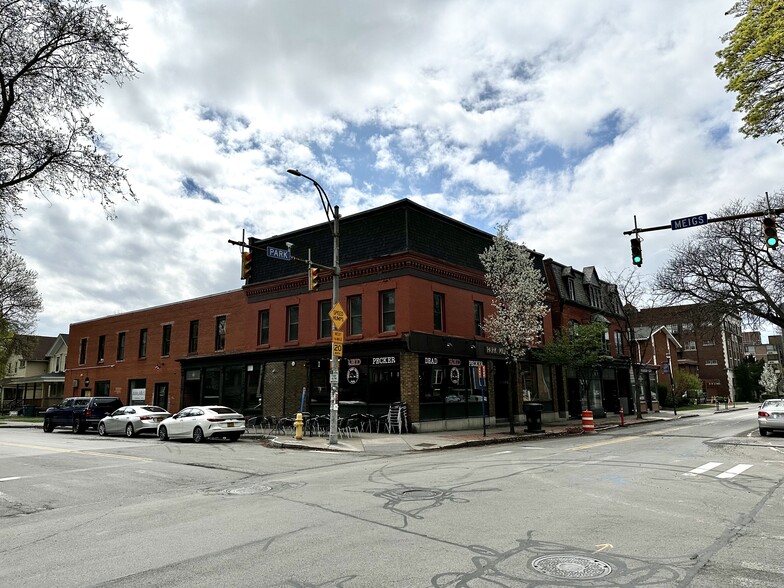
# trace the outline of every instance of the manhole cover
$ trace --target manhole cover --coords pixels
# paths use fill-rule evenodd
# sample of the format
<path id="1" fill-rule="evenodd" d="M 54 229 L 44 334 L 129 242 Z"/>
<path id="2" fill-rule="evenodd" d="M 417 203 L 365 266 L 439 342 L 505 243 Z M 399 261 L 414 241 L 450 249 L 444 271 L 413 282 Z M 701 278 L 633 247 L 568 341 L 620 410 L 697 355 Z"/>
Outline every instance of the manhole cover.
<path id="1" fill-rule="evenodd" d="M 443 496 L 443 492 L 439 490 L 427 489 L 405 489 L 394 492 L 399 500 L 430 500 L 440 498 Z"/>
<path id="2" fill-rule="evenodd" d="M 598 578 L 606 576 L 612 572 L 611 566 L 605 562 L 590 557 L 562 555 L 560 556 L 546 556 L 535 559 L 531 564 L 534 569 L 544 575 L 561 578 Z"/>

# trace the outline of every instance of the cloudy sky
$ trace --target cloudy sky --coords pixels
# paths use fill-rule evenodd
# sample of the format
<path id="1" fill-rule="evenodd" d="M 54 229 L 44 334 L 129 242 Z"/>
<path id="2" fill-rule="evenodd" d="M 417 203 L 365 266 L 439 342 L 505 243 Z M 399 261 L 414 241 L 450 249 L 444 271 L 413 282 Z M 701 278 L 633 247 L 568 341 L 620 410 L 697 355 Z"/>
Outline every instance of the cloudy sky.
<path id="1" fill-rule="evenodd" d="M 407 0 L 104 0 L 110 11 L 130 23 L 129 52 L 143 74 L 121 87 L 108 86 L 94 121 L 112 150 L 121 154 L 139 201 L 116 203 L 116 220 L 107 220 L 99 204 L 88 199 L 25 200 L 26 214 L 18 221 L 17 250 L 37 273 L 45 307 L 37 333 L 45 336 L 69 331 L 69 323 L 239 288 L 239 252 L 226 241 L 246 235 L 264 238 L 326 220 L 313 185 L 285 172 L 294 167 L 318 180 L 345 216 L 405 197 L 493 234 L 497 223 L 510 222 L 510 236 L 564 264 L 616 272 L 630 267 L 629 228 L 668 225 L 671 219 L 714 211 L 732 200 L 781 190 L 784 148 L 771 139 L 744 139 L 737 131 L 741 121 L 714 70 L 721 37 L 736 21 L 724 14 L 733 0 L 570 1 Z M 688 230 L 645 232 L 643 275 L 651 275 L 666 261 L 671 244 L 688 236 Z"/>

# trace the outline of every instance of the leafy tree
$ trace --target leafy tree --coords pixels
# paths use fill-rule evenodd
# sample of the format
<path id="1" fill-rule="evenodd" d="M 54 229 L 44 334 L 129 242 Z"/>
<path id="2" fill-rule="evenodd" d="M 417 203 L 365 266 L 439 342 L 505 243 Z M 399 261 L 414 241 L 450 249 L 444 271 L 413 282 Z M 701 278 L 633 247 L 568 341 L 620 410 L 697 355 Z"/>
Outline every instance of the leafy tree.
<path id="1" fill-rule="evenodd" d="M 37 315 L 43 309 L 42 300 L 35 285 L 37 274 L 32 270 L 27 269 L 24 260 L 11 250 L 0 248 L 0 380 L 4 377 L 8 361 L 11 355 L 22 352 L 30 339 L 24 336 L 33 334 L 37 321 Z"/>
<path id="2" fill-rule="evenodd" d="M 506 349 L 510 386 L 508 397 L 510 433 L 514 433 L 514 399 L 517 395 L 516 365 L 526 354 L 528 350 L 542 332 L 542 322 L 549 309 L 544 303 L 547 286 L 541 271 L 536 268 L 532 254 L 524 245 L 512 241 L 507 237 L 508 224 L 497 225 L 497 232 L 492 245 L 479 255 L 486 272 L 485 280 L 495 296 L 492 304 L 494 311 L 487 316 L 482 326 L 486 334 Z"/>
<path id="3" fill-rule="evenodd" d="M 727 13 L 740 19 L 733 30 L 722 36 L 725 47 L 715 54 L 720 60 L 714 68 L 718 77 L 727 80 L 726 90 L 737 93 L 735 111 L 744 113 L 743 119 L 744 123 L 740 130 L 745 136 L 755 138 L 766 135 L 781 134 L 784 129 L 784 43 L 782 39 L 784 28 L 784 4 L 779 0 L 738 0 Z M 784 136 L 777 141 L 784 144 Z"/>
<path id="4" fill-rule="evenodd" d="M 88 194 L 98 197 L 107 214 L 111 215 L 114 194 L 135 198 L 124 169 L 118 165 L 118 156 L 108 152 L 101 136 L 92 125 L 90 109 L 103 103 L 99 91 L 110 77 L 119 84 L 137 74 L 138 70 L 126 53 L 128 25 L 120 19 L 112 19 L 104 6 L 93 6 L 86 0 L 0 0 L 0 240 L 8 240 L 13 229 L 12 218 L 23 213 L 21 193 L 27 189 L 37 196 Z"/>
<path id="5" fill-rule="evenodd" d="M 759 398 L 760 386 L 760 380 L 765 361 L 757 361 L 753 356 L 747 356 L 733 370 L 735 386 L 735 396 L 738 401 L 755 401 Z"/>
<path id="6" fill-rule="evenodd" d="M 673 382 L 675 397 L 674 399 L 678 405 L 685 404 L 690 400 L 695 398 L 703 392 L 703 382 L 698 376 L 685 370 L 674 370 L 673 378 Z"/>
<path id="7" fill-rule="evenodd" d="M 738 200 L 717 211 L 714 217 L 749 216 L 710 223 L 692 233 L 689 239 L 673 247 L 670 259 L 656 274 L 654 288 L 671 304 L 684 302 L 705 304 L 715 315 L 732 314 L 740 316 L 751 326 L 757 326 L 766 321 L 784 328 L 784 247 L 773 249 L 767 248 L 763 241 L 762 224 L 759 216 L 751 216 L 758 212 L 768 210 L 768 203 L 764 197 L 750 202 Z M 771 209 L 781 208 L 784 203 L 784 193 L 780 192 L 771 197 Z"/>
<path id="8" fill-rule="evenodd" d="M 767 395 L 774 397 L 778 397 L 778 391 L 781 378 L 779 374 L 775 371 L 772 364 L 765 362 L 760 376 L 759 383 Z"/>
<path id="9" fill-rule="evenodd" d="M 541 349 L 536 351 L 535 355 L 546 363 L 567 368 L 573 368 L 577 375 L 581 390 L 590 399 L 590 385 L 596 370 L 606 359 L 610 359 L 604 345 L 604 335 L 607 325 L 597 322 L 586 323 L 563 327 L 556 332 L 553 339 L 547 342 Z"/>

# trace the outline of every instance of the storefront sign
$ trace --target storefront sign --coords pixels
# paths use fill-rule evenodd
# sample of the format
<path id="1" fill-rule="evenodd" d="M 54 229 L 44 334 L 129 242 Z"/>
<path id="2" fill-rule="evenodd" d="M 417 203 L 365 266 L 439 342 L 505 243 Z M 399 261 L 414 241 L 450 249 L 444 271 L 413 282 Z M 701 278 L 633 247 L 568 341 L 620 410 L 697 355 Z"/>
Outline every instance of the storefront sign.
<path id="1" fill-rule="evenodd" d="M 146 393 L 146 388 L 137 389 L 139 388 L 131 389 L 131 402 L 134 403 L 138 402 L 143 403 L 145 399 Z"/>
<path id="2" fill-rule="evenodd" d="M 393 356 L 388 356 L 386 357 L 376 357 L 372 358 L 372 365 L 378 365 L 397 364 L 397 358 Z"/>
<path id="3" fill-rule="evenodd" d="M 350 367 L 347 371 L 347 382 L 352 385 L 357 383 L 359 379 L 359 370 L 355 367 Z"/>
<path id="4" fill-rule="evenodd" d="M 437 365 L 438 363 L 438 358 L 430 357 L 425 357 L 424 360 L 425 365 Z"/>
<path id="5" fill-rule="evenodd" d="M 349 358 L 351 359 L 347 359 L 347 365 L 350 366 L 360 366 L 361 364 L 361 359 L 355 358 Z"/>
<path id="6" fill-rule="evenodd" d="M 454 367 L 452 367 L 450 371 L 450 378 L 451 382 L 455 385 L 459 384 L 460 378 L 460 373 L 458 368 Z"/>
<path id="7" fill-rule="evenodd" d="M 462 361 L 459 359 L 452 359 L 450 358 L 448 362 L 450 366 L 460 366 L 462 365 Z"/>

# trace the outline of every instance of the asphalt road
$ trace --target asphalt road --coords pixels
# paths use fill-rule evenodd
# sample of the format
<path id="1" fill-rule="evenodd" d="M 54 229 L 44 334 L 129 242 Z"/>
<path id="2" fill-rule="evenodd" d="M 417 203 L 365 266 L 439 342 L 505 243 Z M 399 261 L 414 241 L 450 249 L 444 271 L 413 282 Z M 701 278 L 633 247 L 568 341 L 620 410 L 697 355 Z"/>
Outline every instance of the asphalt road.
<path id="1" fill-rule="evenodd" d="M 383 586 L 480 587 L 622 586 L 777 587 L 784 585 L 784 567 L 780 555 L 784 541 L 784 436 L 758 437 L 754 411 L 747 410 L 571 437 L 393 456 L 271 449 L 254 442 L 160 442 L 154 438 L 102 438 L 93 433 L 74 435 L 66 431 L 0 429 L 0 586 L 204 586 L 379 587 Z"/>

